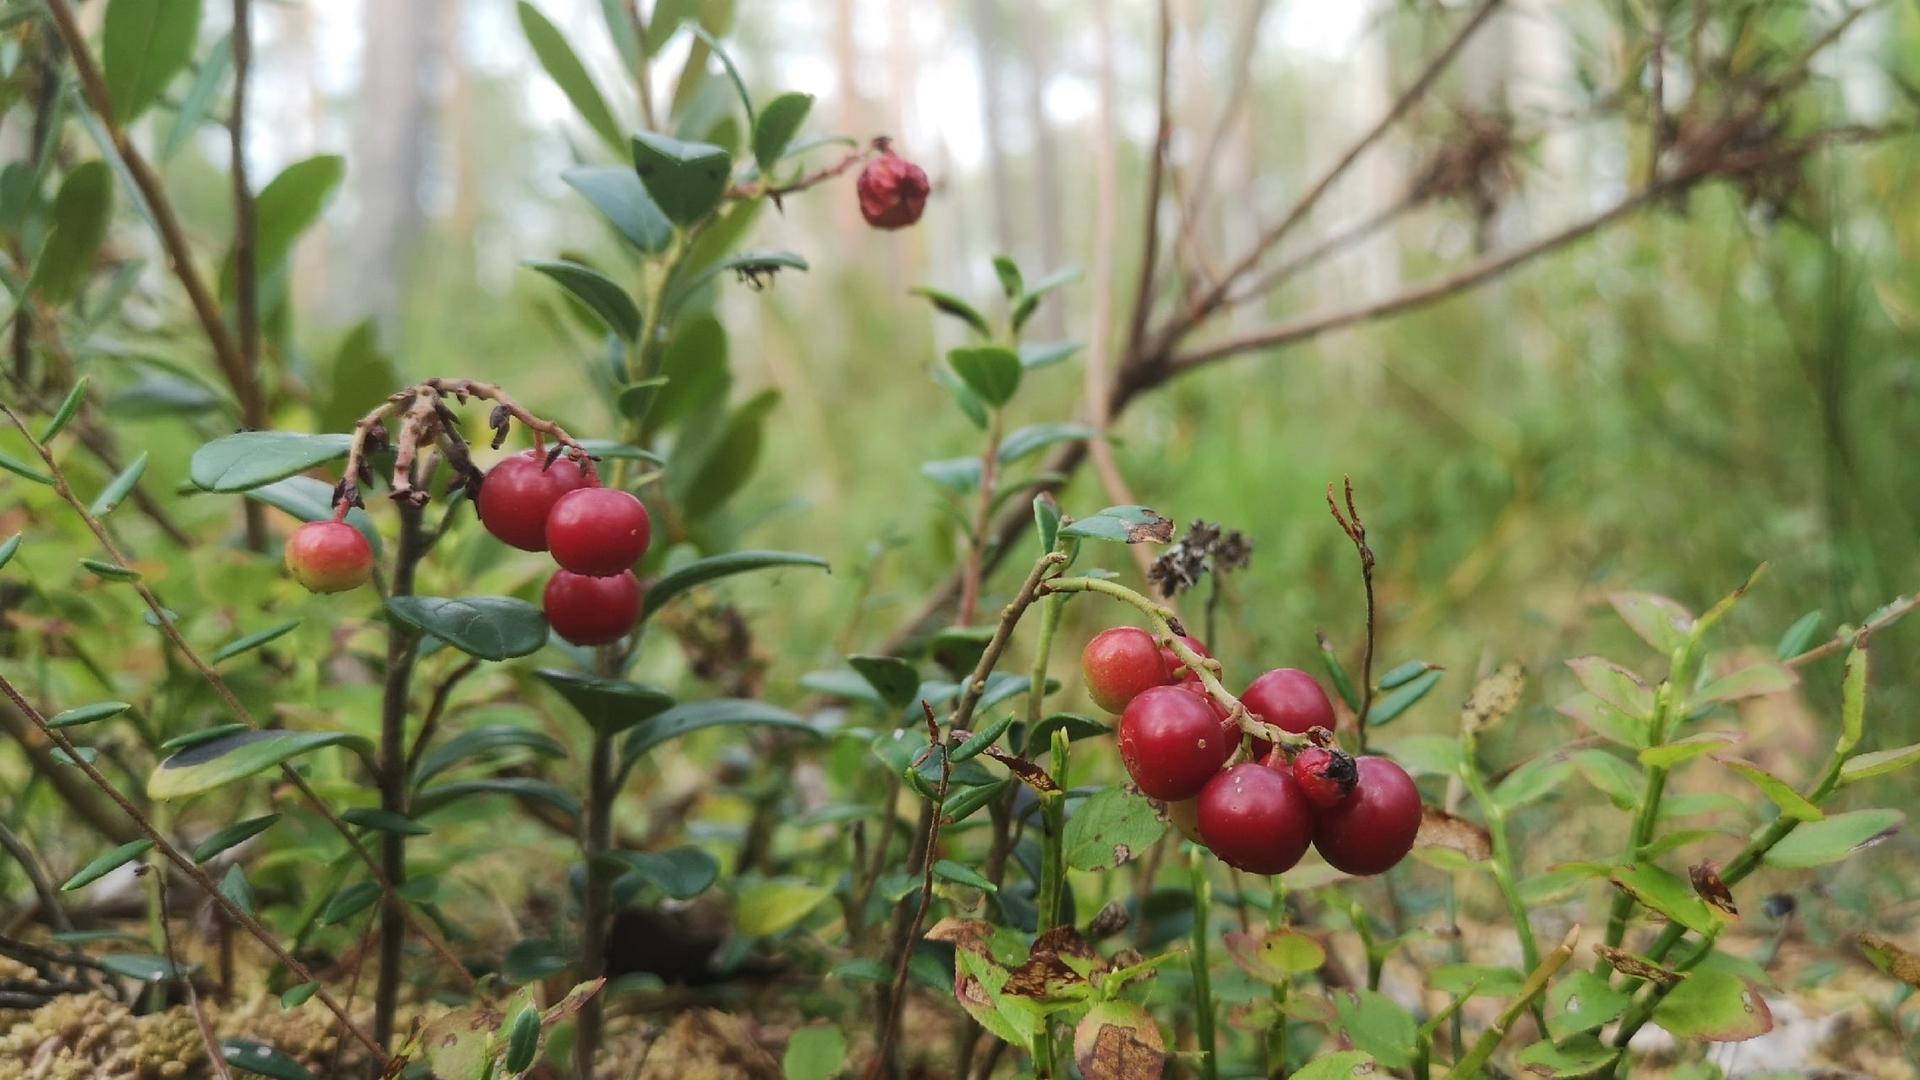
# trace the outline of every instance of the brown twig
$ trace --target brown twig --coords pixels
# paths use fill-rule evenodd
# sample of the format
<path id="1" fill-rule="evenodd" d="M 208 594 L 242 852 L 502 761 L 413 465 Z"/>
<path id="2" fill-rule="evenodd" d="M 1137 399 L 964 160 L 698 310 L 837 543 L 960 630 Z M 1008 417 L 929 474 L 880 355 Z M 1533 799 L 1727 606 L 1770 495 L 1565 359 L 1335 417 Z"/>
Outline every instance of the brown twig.
<path id="1" fill-rule="evenodd" d="M 59 900 L 58 894 L 42 871 L 35 856 L 25 844 L 4 822 L 0 822 L 0 849 L 4 849 L 15 861 L 27 878 L 49 921 L 58 930 L 71 932 L 74 928 Z"/>
<path id="2" fill-rule="evenodd" d="M 1366 631 L 1363 664 L 1362 702 L 1357 719 L 1359 749 L 1364 752 L 1367 721 L 1374 693 L 1373 668 L 1376 643 L 1376 613 L 1374 579 L 1375 556 L 1367 541 L 1366 530 L 1356 507 L 1351 476 L 1344 478 L 1345 515 L 1336 499 L 1333 485 L 1329 483 L 1326 493 L 1327 502 L 1332 515 L 1353 544 L 1360 559 L 1366 599 Z"/>
<path id="3" fill-rule="evenodd" d="M 1169 0 L 1160 0 L 1157 6 L 1159 30 L 1157 62 L 1157 117 L 1155 137 L 1150 160 L 1144 219 L 1142 254 L 1128 338 L 1127 352 L 1130 356 L 1138 351 L 1152 310 L 1152 293 L 1157 271 L 1160 210 L 1167 152 L 1172 133 L 1170 109 L 1170 62 L 1172 22 Z"/>
<path id="4" fill-rule="evenodd" d="M 1785 661 L 1789 667 L 1803 667 L 1825 657 L 1850 649 L 1859 641 L 1894 623 L 1920 607 L 1920 591 L 1915 594 L 1888 604 L 1878 616 L 1863 626 L 1844 631 L 1826 642 L 1802 652 Z"/>
<path id="5" fill-rule="evenodd" d="M 1004 422 L 1004 410 L 1000 407 L 993 407 L 990 412 L 988 430 L 981 456 L 981 473 L 975 514 L 969 532 L 961 598 L 956 624 L 963 627 L 971 624 L 976 612 L 985 573 L 987 533 L 991 526 L 994 497 L 998 478 L 998 457 Z"/>
<path id="6" fill-rule="evenodd" d="M 851 150 L 837 161 L 800 176 L 785 184 L 772 184 L 766 178 L 751 184 L 730 186 L 725 194 L 729 199 L 748 200 L 763 197 L 778 199 L 786 195 L 802 191 L 839 176 L 865 161 L 887 141 L 883 137 L 876 139 L 869 145 Z"/>
<path id="7" fill-rule="evenodd" d="M 415 772 L 437 728 L 438 723 L 445 711 L 452 692 L 459 683 L 478 669 L 481 661 L 477 658 L 470 658 L 447 675 L 434 689 L 428 709 L 424 715 L 406 760 L 405 771 L 409 777 Z"/>
<path id="8" fill-rule="evenodd" d="M 49 727 L 46 720 L 5 676 L 0 674 L 0 695 L 4 695 L 49 740 L 66 753 L 72 766 L 77 768 L 104 794 L 113 801 L 157 851 L 194 883 L 225 915 L 266 946 L 279 962 L 303 982 L 318 982 L 310 970 L 280 944 L 276 937 L 252 916 L 223 895 L 207 873 L 183 853 L 88 760 L 62 731 Z M 388 1061 L 382 1047 L 358 1025 L 353 1023 L 343 1007 L 323 986 L 314 996 L 351 1031 L 383 1069 Z"/>
<path id="9" fill-rule="evenodd" d="M 207 1017 L 191 977 L 181 968 L 171 931 L 165 868 L 144 868 L 154 876 L 159 908 L 158 915 L 165 959 L 169 967 L 169 973 L 184 991 L 187 1004 L 208 1057 L 211 1069 L 222 1080 L 231 1080 L 231 1073 L 227 1065 L 219 1042 Z"/>
<path id="10" fill-rule="evenodd" d="M 874 1080 L 889 1066 L 894 1039 L 903 1008 L 912 953 L 911 945 L 921 934 L 934 892 L 935 854 L 952 772 L 950 752 L 942 743 L 939 726 L 931 705 L 923 699 L 922 704 L 930 744 L 927 752 L 940 754 L 941 776 L 933 805 L 933 812 L 927 820 L 922 868 L 923 878 L 920 900 L 906 937 L 909 947 L 901 950 L 896 962 L 889 1001 L 889 1007 L 875 1056 L 867 1072 L 868 1080 Z"/>

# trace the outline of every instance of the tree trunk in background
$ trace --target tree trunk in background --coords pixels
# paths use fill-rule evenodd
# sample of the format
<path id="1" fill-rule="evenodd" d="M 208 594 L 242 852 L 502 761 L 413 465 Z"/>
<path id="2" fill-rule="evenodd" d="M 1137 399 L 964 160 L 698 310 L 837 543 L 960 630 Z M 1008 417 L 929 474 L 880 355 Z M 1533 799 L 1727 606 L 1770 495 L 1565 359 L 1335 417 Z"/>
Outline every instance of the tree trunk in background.
<path id="1" fill-rule="evenodd" d="M 1012 236 L 1010 179 L 1008 173 L 1001 120 L 1006 114 L 1003 69 L 998 57 L 1002 47 L 998 21 L 997 0 L 970 0 L 969 9 L 973 25 L 981 87 L 982 129 L 992 205 L 994 253 L 1010 250 Z"/>
<path id="2" fill-rule="evenodd" d="M 1029 276 L 1036 278 L 1067 263 L 1063 230 L 1063 209 L 1060 196 L 1060 165 L 1054 131 L 1045 109 L 1045 90 L 1050 73 L 1046 61 L 1055 43 L 1056 30 L 1036 13 L 1015 37 L 1025 76 L 1026 106 L 1032 137 L 1033 208 L 1039 215 L 1039 247 L 1037 265 L 1028 265 Z M 1035 339 L 1057 339 L 1065 336 L 1064 305 L 1056 303 L 1043 305 L 1031 330 Z M 1032 251 L 1019 253 L 1029 259 L 1036 257 Z"/>
<path id="3" fill-rule="evenodd" d="M 854 31 L 856 17 L 855 0 L 836 0 L 832 34 L 838 96 L 837 129 L 864 141 L 879 133 L 872 130 L 868 107 L 859 85 L 860 54 Z M 845 198 L 836 201 L 834 226 L 841 235 L 848 235 L 861 225 L 855 199 Z M 909 83 L 907 87 L 894 87 L 898 92 L 911 92 Z"/>
<path id="4" fill-rule="evenodd" d="M 446 54 L 440 9 L 444 0 L 414 0 L 399 4 L 363 0 L 363 71 L 350 177 L 359 211 L 350 233 L 352 275 L 345 294 L 349 312 L 374 316 L 391 332 L 401 313 L 423 216 L 419 196 L 435 119 L 427 78 L 438 69 Z"/>

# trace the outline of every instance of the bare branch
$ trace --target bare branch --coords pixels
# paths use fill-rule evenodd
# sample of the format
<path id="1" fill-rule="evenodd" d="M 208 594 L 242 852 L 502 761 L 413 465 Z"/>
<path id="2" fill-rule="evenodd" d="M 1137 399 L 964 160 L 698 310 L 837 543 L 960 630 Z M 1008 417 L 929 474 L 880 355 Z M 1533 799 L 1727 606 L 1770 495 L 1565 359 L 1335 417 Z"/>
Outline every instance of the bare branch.
<path id="1" fill-rule="evenodd" d="M 1170 109 L 1170 83 L 1169 74 L 1172 28 L 1170 0 L 1158 0 L 1159 38 L 1157 92 L 1157 121 L 1155 139 L 1151 154 L 1145 207 L 1143 249 L 1126 353 L 1134 355 L 1145 335 L 1147 321 L 1152 308 L 1152 294 L 1157 270 L 1160 210 L 1167 152 L 1172 133 Z"/>

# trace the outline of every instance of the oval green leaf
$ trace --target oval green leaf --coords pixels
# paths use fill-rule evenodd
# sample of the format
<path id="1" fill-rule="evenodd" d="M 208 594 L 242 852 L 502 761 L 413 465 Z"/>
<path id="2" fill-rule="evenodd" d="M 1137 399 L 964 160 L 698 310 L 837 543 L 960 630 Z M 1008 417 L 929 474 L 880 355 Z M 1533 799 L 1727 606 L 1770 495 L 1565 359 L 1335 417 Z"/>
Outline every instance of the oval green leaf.
<path id="1" fill-rule="evenodd" d="M 671 696 L 655 688 L 642 684 L 555 669 L 539 669 L 536 675 L 560 692 L 595 732 L 607 736 L 618 734 L 671 708 L 674 702 Z"/>
<path id="2" fill-rule="evenodd" d="M 199 448 L 191 457 L 189 475 L 194 484 L 205 491 L 240 492 L 268 484 L 346 456 L 352 438 L 345 434 L 306 434 L 290 432 L 254 431 L 226 435 Z"/>
<path id="3" fill-rule="evenodd" d="M 176 752 L 161 762 L 149 778 L 146 794 L 154 800 L 174 799 L 202 793 L 246 777 L 306 753 L 328 746 L 345 746 L 370 759 L 374 749 L 366 738 L 348 733 L 274 730 L 238 732 Z"/>
<path id="4" fill-rule="evenodd" d="M 544 615 L 535 606 L 513 598 L 484 596 L 452 598 L 406 596 L 390 598 L 385 609 L 398 621 L 437 638 L 467 654 L 486 660 L 500 661 L 530 654 L 546 644 L 548 628 Z"/>

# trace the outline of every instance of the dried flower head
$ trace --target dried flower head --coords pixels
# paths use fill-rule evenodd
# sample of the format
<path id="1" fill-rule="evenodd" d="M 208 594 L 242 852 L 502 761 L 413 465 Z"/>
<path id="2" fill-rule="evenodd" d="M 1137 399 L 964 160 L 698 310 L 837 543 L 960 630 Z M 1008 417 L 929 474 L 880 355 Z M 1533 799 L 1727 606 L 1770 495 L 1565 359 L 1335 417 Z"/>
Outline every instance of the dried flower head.
<path id="1" fill-rule="evenodd" d="M 1171 598 L 1191 588 L 1208 574 L 1233 572 L 1245 568 L 1250 562 L 1253 543 L 1238 530 L 1223 531 L 1222 527 L 1202 520 L 1195 520 L 1189 527 L 1185 536 L 1154 561 L 1149 570 L 1149 577 L 1163 598 Z"/>

